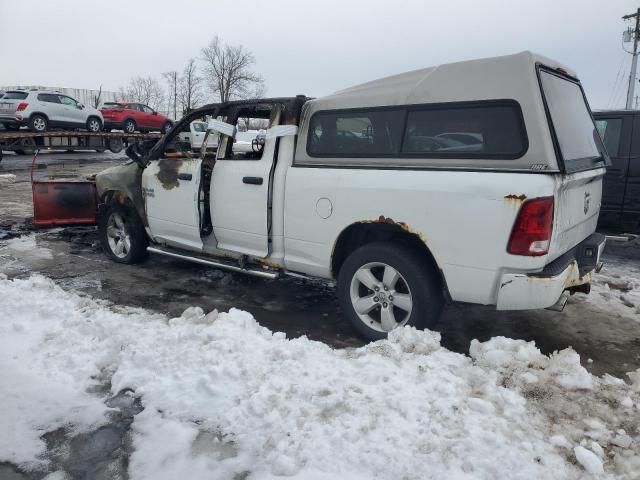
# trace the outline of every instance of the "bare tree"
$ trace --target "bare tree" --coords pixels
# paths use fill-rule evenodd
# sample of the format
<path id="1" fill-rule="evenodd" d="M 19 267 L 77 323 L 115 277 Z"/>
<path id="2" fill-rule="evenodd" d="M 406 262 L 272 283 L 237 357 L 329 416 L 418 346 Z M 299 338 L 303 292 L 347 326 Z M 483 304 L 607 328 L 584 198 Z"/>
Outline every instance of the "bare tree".
<path id="1" fill-rule="evenodd" d="M 94 95 L 93 98 L 93 104 L 94 108 L 98 108 L 101 102 L 102 92 L 102 85 L 100 85 L 97 95 Z"/>
<path id="2" fill-rule="evenodd" d="M 135 77 L 130 80 L 126 87 L 120 87 L 117 97 L 119 101 L 139 102 L 147 105 L 156 110 L 164 103 L 165 93 L 160 84 L 154 77 L 148 77 Z"/>
<path id="3" fill-rule="evenodd" d="M 253 98 L 258 91 L 263 91 L 264 85 L 264 79 L 258 74 L 253 72 L 251 68 L 255 62 L 254 56 L 240 45 L 236 46 L 224 44 L 216 34 L 207 47 L 202 49 L 202 54 L 205 65 L 206 82 L 211 91 L 223 102 L 238 98 L 238 99 Z"/>
<path id="4" fill-rule="evenodd" d="M 198 106 L 203 101 L 201 88 L 202 80 L 197 73 L 197 67 L 195 58 L 191 58 L 186 65 L 180 78 L 178 96 L 183 114 L 187 113 Z"/>
<path id="5" fill-rule="evenodd" d="M 173 120 L 177 119 L 177 110 L 178 88 L 178 71 L 170 71 L 163 73 L 163 76 L 166 80 L 168 84 L 169 88 L 168 108 L 168 112 L 170 115 L 173 106 Z"/>

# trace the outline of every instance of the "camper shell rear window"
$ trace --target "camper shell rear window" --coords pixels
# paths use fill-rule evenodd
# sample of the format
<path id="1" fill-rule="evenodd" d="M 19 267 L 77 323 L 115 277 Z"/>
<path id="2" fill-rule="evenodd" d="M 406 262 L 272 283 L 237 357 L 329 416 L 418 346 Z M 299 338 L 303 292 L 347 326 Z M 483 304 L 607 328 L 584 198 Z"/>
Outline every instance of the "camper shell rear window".
<path id="1" fill-rule="evenodd" d="M 538 65 L 538 75 L 548 118 L 560 163 L 564 165 L 565 172 L 570 173 L 603 167 L 610 162 L 607 154 L 603 147 L 589 107 L 581 85 L 577 80 L 567 76 L 562 72 Z"/>

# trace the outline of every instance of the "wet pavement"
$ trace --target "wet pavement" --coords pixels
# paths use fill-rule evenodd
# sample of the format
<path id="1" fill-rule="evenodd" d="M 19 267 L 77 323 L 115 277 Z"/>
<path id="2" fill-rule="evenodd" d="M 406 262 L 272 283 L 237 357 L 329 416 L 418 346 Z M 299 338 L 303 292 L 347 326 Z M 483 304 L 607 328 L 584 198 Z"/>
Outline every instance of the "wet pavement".
<path id="1" fill-rule="evenodd" d="M 206 311 L 216 309 L 224 311 L 234 307 L 249 311 L 263 325 L 274 331 L 283 331 L 290 337 L 306 336 L 339 348 L 361 346 L 363 342 L 341 314 L 332 284 L 288 278 L 281 280 L 266 280 L 199 266 L 188 262 L 153 255 L 143 264 L 132 266 L 117 264 L 107 259 L 101 251 L 94 226 L 35 230 L 31 227 L 32 207 L 28 170 L 31 158 L 6 154 L 0 166 L 0 174 L 16 174 L 15 182 L 0 185 L 0 271 L 11 277 L 27 277 L 36 271 L 55 280 L 60 286 L 120 305 L 145 308 L 170 315 L 180 315 L 188 306 L 200 306 Z M 532 340 L 545 354 L 571 346 L 580 354 L 585 367 L 598 376 L 605 373 L 621 377 L 627 372 L 640 368 L 640 347 L 639 322 L 603 309 L 581 294 L 576 294 L 562 313 L 547 311 L 498 312 L 490 307 L 454 304 L 447 307 L 437 327 L 441 332 L 443 345 L 454 351 L 466 353 L 472 339 L 486 340 L 495 336 Z M 126 404 L 126 391 L 117 400 L 125 403 L 107 426 L 82 438 L 70 437 L 66 431 L 49 432 L 46 436 L 53 468 L 66 471 L 73 479 L 96 478 L 126 478 L 127 430 L 136 407 Z M 41 166 L 36 173 L 43 175 L 63 170 L 86 176 L 125 160 L 121 154 L 67 153 L 42 154 L 38 162 Z M 611 265 L 640 265 L 640 246 L 610 245 L 605 253 L 605 261 Z M 6 253 L 2 247 L 10 237 L 35 235 L 36 247 L 51 254 L 39 255 L 30 250 Z M 45 472 L 31 472 L 25 477 L 12 466 L 0 463 L 0 480 L 15 478 L 42 478 Z M 108 399 L 108 380 L 105 380 L 105 391 L 96 393 Z"/>

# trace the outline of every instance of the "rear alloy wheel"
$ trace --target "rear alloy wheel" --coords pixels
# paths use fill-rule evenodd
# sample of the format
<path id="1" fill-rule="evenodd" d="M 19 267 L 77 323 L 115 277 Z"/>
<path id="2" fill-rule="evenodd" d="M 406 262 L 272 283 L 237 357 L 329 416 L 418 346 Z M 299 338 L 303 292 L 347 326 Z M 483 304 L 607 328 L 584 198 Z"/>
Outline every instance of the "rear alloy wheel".
<path id="1" fill-rule="evenodd" d="M 29 122 L 29 127 L 33 132 L 37 132 L 39 133 L 47 131 L 48 127 L 48 123 L 47 118 L 39 114 L 35 114 L 30 117 Z"/>
<path id="2" fill-rule="evenodd" d="M 124 126 L 124 131 L 127 133 L 134 133 L 136 129 L 136 124 L 134 120 L 130 119 L 129 119 L 125 121 Z"/>
<path id="3" fill-rule="evenodd" d="M 98 118 L 94 117 L 90 117 L 87 121 L 86 127 L 89 132 L 96 133 L 100 132 L 102 129 L 102 123 Z"/>
<path id="4" fill-rule="evenodd" d="M 338 292 L 342 308 L 355 328 L 366 340 L 373 341 L 386 338 L 388 333 L 398 327 L 409 325 L 422 329 L 432 327 L 439 318 L 443 302 L 443 296 L 436 275 L 413 249 L 401 245 L 388 243 L 372 243 L 359 248 L 348 257 L 340 270 L 338 281 Z"/>
<path id="5" fill-rule="evenodd" d="M 130 264 L 138 263 L 147 257 L 147 253 L 148 239 L 143 225 L 137 214 L 133 209 L 119 204 L 115 204 L 108 207 L 98 220 L 99 235 L 101 243 L 106 254 L 114 261 L 119 263 Z"/>
<path id="6" fill-rule="evenodd" d="M 171 130 L 173 126 L 171 122 L 167 122 L 163 125 L 162 132 L 163 134 L 167 134 Z"/>

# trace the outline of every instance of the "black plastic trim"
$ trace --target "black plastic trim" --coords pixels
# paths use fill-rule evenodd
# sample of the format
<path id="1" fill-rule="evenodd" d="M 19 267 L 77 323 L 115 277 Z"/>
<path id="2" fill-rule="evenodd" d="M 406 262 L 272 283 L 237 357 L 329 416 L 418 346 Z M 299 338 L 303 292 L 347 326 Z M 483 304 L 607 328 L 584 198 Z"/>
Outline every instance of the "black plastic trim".
<path id="1" fill-rule="evenodd" d="M 605 235 L 595 232 L 573 248 L 550 263 L 546 265 L 542 271 L 531 275 L 537 277 L 552 277 L 561 274 L 572 261 L 577 261 L 579 269 L 580 277 L 597 268 L 597 258 L 586 256 L 587 249 L 595 249 L 596 253 L 599 247 L 606 239 Z"/>

